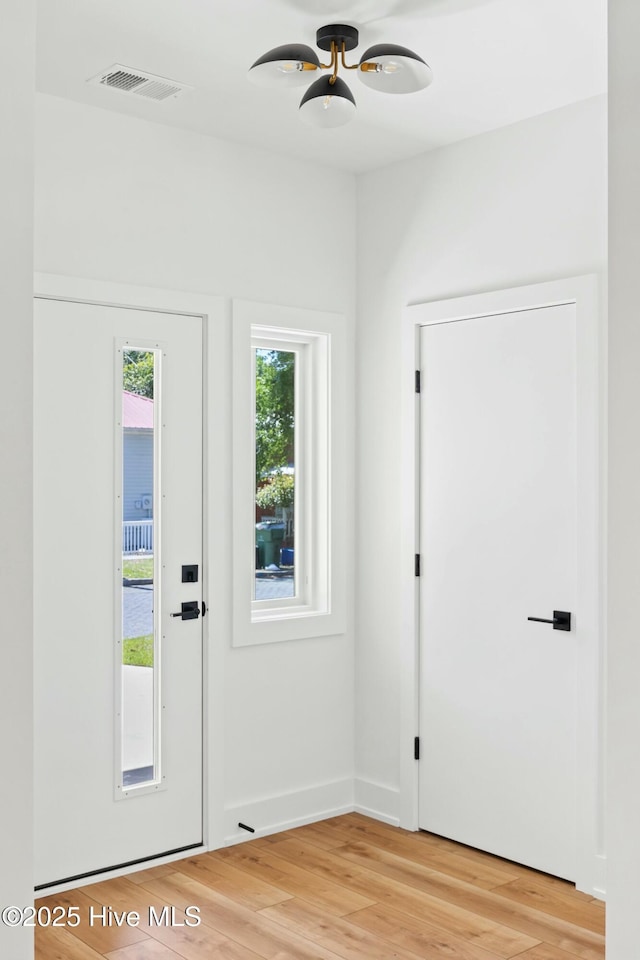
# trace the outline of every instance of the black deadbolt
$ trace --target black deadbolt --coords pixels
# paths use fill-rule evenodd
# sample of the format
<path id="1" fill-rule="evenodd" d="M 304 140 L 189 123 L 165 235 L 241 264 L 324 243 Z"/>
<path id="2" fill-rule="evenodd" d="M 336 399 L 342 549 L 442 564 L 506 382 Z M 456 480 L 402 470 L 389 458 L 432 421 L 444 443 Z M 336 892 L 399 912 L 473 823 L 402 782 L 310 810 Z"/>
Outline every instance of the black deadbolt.
<path id="1" fill-rule="evenodd" d="M 198 583 L 198 565 L 182 565 L 182 583 Z"/>

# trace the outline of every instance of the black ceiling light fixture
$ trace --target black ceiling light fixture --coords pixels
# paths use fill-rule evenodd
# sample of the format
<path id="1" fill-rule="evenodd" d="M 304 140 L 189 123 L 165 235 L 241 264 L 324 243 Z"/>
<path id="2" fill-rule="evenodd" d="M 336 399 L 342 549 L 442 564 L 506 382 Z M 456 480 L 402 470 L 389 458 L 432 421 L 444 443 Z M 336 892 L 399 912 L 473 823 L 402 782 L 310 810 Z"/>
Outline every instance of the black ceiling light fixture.
<path id="1" fill-rule="evenodd" d="M 346 70 L 357 70 L 361 80 L 368 87 L 384 92 L 396 94 L 416 92 L 429 86 L 433 78 L 432 70 L 419 55 L 404 46 L 383 43 L 368 47 L 358 63 L 350 65 L 346 62 L 346 53 L 356 48 L 359 41 L 359 32 L 354 26 L 333 24 L 322 27 L 317 31 L 316 42 L 319 48 L 331 54 L 330 64 L 322 63 L 312 48 L 303 44 L 286 44 L 268 51 L 253 64 L 249 71 L 249 78 L 262 86 L 301 86 L 316 76 L 318 71 L 327 70 L 331 73 L 315 79 L 301 100 L 300 115 L 310 125 L 318 127 L 336 127 L 348 122 L 355 114 L 356 102 L 348 86 L 338 75 L 340 65 Z"/>

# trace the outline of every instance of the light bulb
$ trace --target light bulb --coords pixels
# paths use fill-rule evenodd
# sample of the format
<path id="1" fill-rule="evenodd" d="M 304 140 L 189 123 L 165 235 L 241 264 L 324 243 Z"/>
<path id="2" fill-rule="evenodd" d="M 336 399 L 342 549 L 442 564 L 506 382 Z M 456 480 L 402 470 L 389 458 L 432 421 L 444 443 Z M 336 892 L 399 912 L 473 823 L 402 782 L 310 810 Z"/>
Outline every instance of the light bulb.
<path id="1" fill-rule="evenodd" d="M 402 64 L 392 61 L 386 61 L 388 62 L 368 63 L 361 67 L 361 70 L 366 72 L 383 73 L 387 75 L 391 75 L 402 69 Z"/>
<path id="2" fill-rule="evenodd" d="M 312 76 L 320 67 L 320 62 L 316 53 L 309 46 L 298 44 L 286 44 L 269 51 L 257 60 L 249 71 L 249 79 L 258 85 L 269 87 L 305 85 Z"/>
<path id="3" fill-rule="evenodd" d="M 360 63 L 359 77 L 363 83 L 373 89 L 392 94 L 412 93 L 423 89 L 431 83 L 433 76 L 430 68 L 421 57 L 407 48 L 394 44 L 376 44 L 367 50 L 362 56 Z"/>
<path id="4" fill-rule="evenodd" d="M 281 72 L 285 74 L 290 74 L 304 69 L 302 62 L 298 61 L 295 62 L 291 61 L 283 61 L 276 64 L 277 69 Z"/>
<path id="5" fill-rule="evenodd" d="M 346 83 L 339 78 L 335 78 L 333 84 L 328 76 L 324 76 L 314 82 L 302 99 L 300 106 L 300 115 L 302 120 L 309 125 L 322 128 L 338 127 L 349 121 L 355 114 L 356 108 L 353 96 Z"/>

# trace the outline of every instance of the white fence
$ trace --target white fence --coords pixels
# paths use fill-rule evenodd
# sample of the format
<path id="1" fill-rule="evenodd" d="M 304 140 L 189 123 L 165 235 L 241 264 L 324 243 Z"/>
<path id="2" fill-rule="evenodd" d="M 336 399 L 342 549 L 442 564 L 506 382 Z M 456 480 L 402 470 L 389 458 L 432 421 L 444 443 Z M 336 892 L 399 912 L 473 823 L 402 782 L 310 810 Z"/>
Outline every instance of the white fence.
<path id="1" fill-rule="evenodd" d="M 144 520 L 123 521 L 123 554 L 128 554 L 142 552 L 153 553 L 153 519 Z"/>

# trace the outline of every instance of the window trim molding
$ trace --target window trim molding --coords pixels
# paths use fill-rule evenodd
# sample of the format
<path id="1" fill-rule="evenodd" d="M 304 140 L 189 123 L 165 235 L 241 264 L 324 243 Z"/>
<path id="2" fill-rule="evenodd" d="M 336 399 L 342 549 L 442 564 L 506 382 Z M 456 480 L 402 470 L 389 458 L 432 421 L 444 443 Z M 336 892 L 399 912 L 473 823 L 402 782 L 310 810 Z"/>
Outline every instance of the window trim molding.
<path id="1" fill-rule="evenodd" d="M 340 482 L 340 464 L 346 464 L 346 429 L 343 418 L 331 414 L 346 407 L 346 339 L 342 315 L 234 299 L 233 314 L 233 647 L 342 634 L 346 629 L 346 536 L 347 510 L 345 484 Z M 288 344 L 305 348 L 305 422 L 308 436 L 303 438 L 305 471 L 304 492 L 305 567 L 312 579 L 302 602 L 260 608 L 252 598 L 254 569 L 251 557 L 255 547 L 255 530 L 251 506 L 254 496 L 254 432 L 252 427 L 255 417 L 251 351 L 255 340 L 272 341 L 285 350 Z"/>

